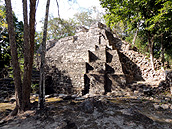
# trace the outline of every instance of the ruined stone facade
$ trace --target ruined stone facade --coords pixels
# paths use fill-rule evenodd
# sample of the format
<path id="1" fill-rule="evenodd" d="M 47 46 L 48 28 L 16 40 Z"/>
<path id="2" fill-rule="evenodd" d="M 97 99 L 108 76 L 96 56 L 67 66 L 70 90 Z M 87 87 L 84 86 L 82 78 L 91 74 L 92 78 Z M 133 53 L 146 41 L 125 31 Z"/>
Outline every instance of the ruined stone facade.
<path id="1" fill-rule="evenodd" d="M 161 72 L 155 71 L 151 69 L 149 60 L 145 58 L 145 56 L 134 51 L 128 49 L 128 44 L 113 36 L 113 35 L 106 27 L 106 26 L 100 23 L 98 23 L 93 26 L 87 31 L 80 32 L 73 36 L 63 38 L 57 41 L 55 40 L 50 40 L 47 42 L 46 63 L 46 77 L 47 87 L 53 88 L 54 91 L 58 93 L 75 94 L 84 95 L 88 93 L 93 95 L 100 94 L 104 94 L 108 92 L 113 92 L 117 93 L 122 92 L 126 92 L 122 89 L 125 89 L 126 83 L 131 83 L 135 81 L 144 81 L 150 79 L 150 78 L 162 80 L 164 76 L 160 76 Z"/>
<path id="2" fill-rule="evenodd" d="M 104 25 L 100 23 L 97 23 L 89 29 L 88 33 L 87 31 L 77 33 L 75 36 L 72 36 L 61 39 L 59 41 L 51 40 L 47 42 L 46 63 L 46 68 L 47 72 L 46 76 L 47 84 L 49 83 L 49 87 L 53 87 L 54 91 L 60 93 L 72 94 L 76 94 L 83 95 L 89 93 L 93 95 L 98 94 L 104 94 L 108 92 L 112 92 L 117 87 L 123 87 L 126 82 L 125 76 L 123 73 L 122 66 L 119 59 L 118 51 L 112 49 L 112 47 L 109 43 L 106 30 Z"/>

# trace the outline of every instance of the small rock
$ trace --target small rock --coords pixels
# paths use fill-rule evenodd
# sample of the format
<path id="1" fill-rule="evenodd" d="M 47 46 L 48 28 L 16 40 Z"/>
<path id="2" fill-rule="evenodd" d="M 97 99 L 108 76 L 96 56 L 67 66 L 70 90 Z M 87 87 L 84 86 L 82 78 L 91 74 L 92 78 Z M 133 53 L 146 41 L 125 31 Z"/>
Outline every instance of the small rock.
<path id="1" fill-rule="evenodd" d="M 34 98 L 39 97 L 39 95 L 38 94 L 34 94 L 33 97 Z"/>
<path id="2" fill-rule="evenodd" d="M 69 95 L 67 96 L 62 97 L 64 101 L 65 100 L 69 100 L 73 99 L 72 96 Z"/>
<path id="3" fill-rule="evenodd" d="M 68 120 L 66 120 L 64 121 L 68 124 L 64 127 L 61 128 L 63 129 L 77 129 L 77 127 L 75 123 Z"/>
<path id="4" fill-rule="evenodd" d="M 13 103 L 17 100 L 15 99 L 10 99 L 10 102 Z"/>
<path id="5" fill-rule="evenodd" d="M 41 121 L 39 121 L 35 122 L 39 125 L 41 124 Z"/>
<path id="6" fill-rule="evenodd" d="M 51 95 L 45 95 L 45 98 L 49 98 L 53 96 Z"/>
<path id="7" fill-rule="evenodd" d="M 92 98 L 87 100 L 86 100 L 83 102 L 82 102 L 80 106 L 82 111 L 86 113 L 93 113 L 94 111 L 94 99 Z"/>
<path id="8" fill-rule="evenodd" d="M 168 104 L 163 104 L 161 106 L 163 109 L 167 109 L 171 106 Z"/>
<path id="9" fill-rule="evenodd" d="M 159 109 L 160 105 L 156 104 L 153 104 L 153 105 L 155 109 Z"/>
<path id="10" fill-rule="evenodd" d="M 1 120 L 0 123 L 0 125 L 2 125 L 7 122 L 5 120 Z"/>
<path id="11" fill-rule="evenodd" d="M 63 98 L 69 95 L 63 94 L 59 94 L 58 98 L 59 96 L 59 98 Z"/>
<path id="12" fill-rule="evenodd" d="M 81 101 L 86 99 L 82 97 L 78 97 L 74 99 L 77 101 Z"/>
<path id="13" fill-rule="evenodd" d="M 140 121 L 146 124 L 152 124 L 154 121 L 145 115 L 140 113 L 136 111 L 134 111 L 133 114 L 133 119 L 137 121 Z"/>
<path id="14" fill-rule="evenodd" d="M 56 93 L 52 95 L 55 97 L 58 97 L 60 95 Z"/>
<path id="15" fill-rule="evenodd" d="M 79 95 L 75 94 L 70 96 L 73 98 L 75 98 Z"/>
<path id="16" fill-rule="evenodd" d="M 150 97 L 150 100 L 154 100 L 154 98 L 152 97 Z"/>
<path id="17" fill-rule="evenodd" d="M 171 105 L 169 107 L 172 111 L 172 105 Z"/>
<path id="18" fill-rule="evenodd" d="M 4 99 L 4 103 L 8 103 L 10 101 L 8 99 Z"/>

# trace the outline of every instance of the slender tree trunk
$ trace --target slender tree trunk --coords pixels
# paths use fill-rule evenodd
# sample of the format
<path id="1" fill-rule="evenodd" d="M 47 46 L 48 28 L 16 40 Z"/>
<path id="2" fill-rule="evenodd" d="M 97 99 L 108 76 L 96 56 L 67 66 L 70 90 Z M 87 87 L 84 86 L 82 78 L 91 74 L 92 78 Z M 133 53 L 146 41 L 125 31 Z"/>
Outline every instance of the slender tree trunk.
<path id="1" fill-rule="evenodd" d="M 1 45 L 0 46 L 0 68 L 5 68 L 4 67 L 3 58 L 2 56 Z M 1 38 L 1 37 L 0 36 L 0 38 Z M 0 70 L 1 70 L 2 69 L 0 69 Z"/>
<path id="2" fill-rule="evenodd" d="M 164 67 L 164 51 L 163 38 L 163 34 L 161 32 L 161 59 L 162 67 Z"/>
<path id="3" fill-rule="evenodd" d="M 34 54 L 34 50 L 35 40 L 34 42 L 35 38 L 35 21 L 36 7 L 36 0 L 30 0 L 30 19 L 29 23 L 30 27 L 30 47 L 31 45 L 30 50 L 31 54 L 30 59 L 30 67 L 29 71 L 32 72 L 33 60 Z M 31 72 L 30 74 L 30 80 L 31 78 Z"/>
<path id="4" fill-rule="evenodd" d="M 154 58 L 153 49 L 153 45 L 154 44 L 150 43 L 150 59 L 153 71 L 155 69 L 154 64 Z"/>
<path id="5" fill-rule="evenodd" d="M 137 37 L 138 31 L 138 27 L 137 29 L 132 42 L 132 45 L 135 45 L 135 42 Z"/>
<path id="6" fill-rule="evenodd" d="M 43 109 L 44 108 L 45 96 L 45 60 L 46 44 L 47 32 L 48 18 L 49 10 L 50 0 L 47 0 L 46 9 L 44 24 L 44 29 L 43 36 L 42 47 L 41 58 L 40 73 L 40 78 L 39 93 L 39 105 L 38 105 L 40 109 Z"/>
<path id="7" fill-rule="evenodd" d="M 23 97 L 23 103 L 22 108 L 24 111 L 29 109 L 30 107 L 30 87 L 31 81 L 29 77 L 30 77 L 30 71 L 29 73 L 30 67 L 29 65 L 30 61 L 30 55 L 31 57 L 30 51 L 30 47 L 29 32 L 28 18 L 27 9 L 27 0 L 23 0 L 23 10 L 24 26 L 24 67 L 23 82 L 23 91 L 22 89 Z"/>
<path id="8" fill-rule="evenodd" d="M 18 59 L 17 48 L 16 46 L 15 35 L 14 27 L 13 18 L 11 4 L 11 0 L 5 0 L 6 8 L 6 14 L 8 26 L 9 39 L 11 51 L 12 64 L 13 70 L 14 79 L 15 89 L 16 105 L 16 106 L 12 113 L 10 114 L 12 115 L 16 115 L 18 111 L 23 111 L 21 110 L 22 102 L 22 84 L 20 70 Z"/>
<path id="9" fill-rule="evenodd" d="M 149 45 L 150 59 L 151 64 L 153 71 L 155 69 L 154 64 L 154 59 L 153 48 L 154 44 L 153 39 L 154 41 L 154 37 L 151 38 L 150 36 L 150 32 L 148 32 L 148 39 Z"/>
<path id="10" fill-rule="evenodd" d="M 23 8 L 24 26 L 24 67 L 23 84 L 23 103 L 22 107 L 24 111 L 30 109 L 30 100 L 31 84 L 32 66 L 33 65 L 34 47 L 35 28 L 35 16 L 36 10 L 35 8 L 36 4 L 36 0 L 30 0 L 30 16 L 29 23 L 28 25 L 27 4 L 27 0 L 23 0 Z"/>
<path id="11" fill-rule="evenodd" d="M 30 36 L 29 34 L 30 38 L 29 36 L 30 40 L 30 55 L 29 70 L 29 80 L 31 80 L 27 83 L 29 83 L 28 85 L 27 92 L 28 90 L 27 95 L 27 101 L 28 99 L 30 103 L 30 100 L 31 87 L 32 73 L 33 62 L 34 52 L 34 48 L 35 40 L 34 42 L 35 38 L 35 22 L 36 6 L 36 0 L 30 0 L 30 15 L 29 24 L 30 34 L 29 32 Z"/>
<path id="12" fill-rule="evenodd" d="M 137 37 L 140 24 L 139 22 L 137 25 L 137 28 L 132 42 L 132 45 L 135 45 L 136 39 Z"/>

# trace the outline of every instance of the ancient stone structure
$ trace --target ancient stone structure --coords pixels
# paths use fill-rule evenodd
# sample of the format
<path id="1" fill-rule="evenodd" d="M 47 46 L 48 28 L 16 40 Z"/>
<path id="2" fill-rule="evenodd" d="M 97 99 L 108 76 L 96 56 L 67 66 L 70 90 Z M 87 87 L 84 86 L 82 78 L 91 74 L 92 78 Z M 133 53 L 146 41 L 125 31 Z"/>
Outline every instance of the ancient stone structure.
<path id="1" fill-rule="evenodd" d="M 172 93 L 172 70 L 166 70 L 165 73 L 165 78 L 167 79 L 165 79 L 167 87 L 171 88 L 170 89 L 171 95 Z"/>
<path id="2" fill-rule="evenodd" d="M 106 26 L 100 23 L 98 23 L 93 26 L 87 31 L 83 31 L 79 32 L 74 36 L 70 36 L 59 40 L 50 40 L 47 42 L 46 63 L 46 71 L 47 69 L 46 78 L 47 86 L 49 90 L 53 87 L 53 90 L 58 93 L 75 94 L 84 95 L 88 93 L 92 95 L 100 94 L 104 94 L 108 92 L 123 93 L 125 88 L 126 84 L 131 83 L 135 81 L 158 80 L 164 80 L 163 72 L 156 71 L 151 69 L 151 65 L 148 59 L 143 55 L 133 50 L 130 50 L 129 44 L 124 42 L 119 39 L 114 37 L 112 33 L 106 28 Z M 158 61 L 155 66 L 158 67 Z"/>
<path id="3" fill-rule="evenodd" d="M 89 31 L 78 32 L 75 36 L 72 36 L 61 39 L 59 41 L 53 40 L 48 41 L 47 46 L 46 60 L 47 64 L 47 79 L 52 88 L 56 90 L 54 91 L 61 93 L 68 93 L 66 94 L 74 93 L 82 95 L 89 93 L 93 95 L 96 94 L 104 94 L 108 92 L 113 92 L 113 90 L 117 88 L 114 87 L 124 87 L 126 82 L 125 76 L 122 69 L 122 66 L 119 59 L 118 51 L 113 49 L 109 42 L 107 35 L 108 34 L 106 29 L 104 29 L 104 25 L 100 23 L 97 23 L 89 29 Z"/>

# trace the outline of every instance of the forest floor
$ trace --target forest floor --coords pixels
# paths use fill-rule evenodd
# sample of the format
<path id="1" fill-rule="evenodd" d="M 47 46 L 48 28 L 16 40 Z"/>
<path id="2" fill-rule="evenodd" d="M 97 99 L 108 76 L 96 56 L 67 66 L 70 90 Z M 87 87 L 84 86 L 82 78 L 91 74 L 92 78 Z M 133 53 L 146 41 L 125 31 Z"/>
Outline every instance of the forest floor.
<path id="1" fill-rule="evenodd" d="M 14 103 L 0 103 L 0 129 L 61 129 L 172 129 L 172 102 L 171 98 L 167 99 L 167 98 L 161 99 L 149 97 L 140 97 L 132 96 L 128 97 L 112 96 L 100 96 L 88 98 L 78 97 L 74 98 L 67 96 L 63 95 L 60 97 L 54 97 L 50 96 L 46 100 L 46 108 L 41 112 L 35 108 L 17 116 L 13 117 L 6 117 L 14 107 Z"/>

